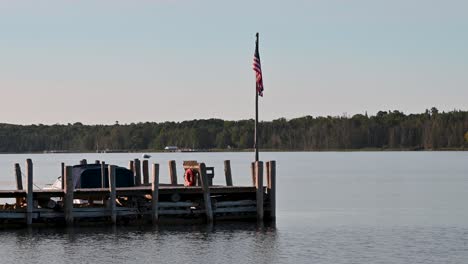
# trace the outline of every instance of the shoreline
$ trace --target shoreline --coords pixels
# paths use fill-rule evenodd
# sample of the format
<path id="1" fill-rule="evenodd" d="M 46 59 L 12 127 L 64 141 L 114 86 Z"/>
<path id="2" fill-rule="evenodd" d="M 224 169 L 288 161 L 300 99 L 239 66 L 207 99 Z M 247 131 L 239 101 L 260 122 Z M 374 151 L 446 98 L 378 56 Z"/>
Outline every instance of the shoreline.
<path id="1" fill-rule="evenodd" d="M 100 152 L 78 151 L 64 151 L 52 152 L 48 151 L 34 152 L 0 152 L 0 155 L 5 154 L 86 154 L 105 154 L 128 153 L 168 153 L 166 154 L 175 153 L 217 153 L 230 152 L 234 153 L 245 152 L 254 152 L 253 149 L 230 150 L 216 149 L 211 149 L 209 150 L 181 151 L 174 151 L 152 150 L 139 150 L 108 152 Z M 468 151 L 468 149 L 462 148 L 454 148 L 432 149 L 411 149 L 369 148 L 363 149 L 335 149 L 313 150 L 299 150 L 277 149 L 260 149 L 259 152 L 463 152 Z"/>

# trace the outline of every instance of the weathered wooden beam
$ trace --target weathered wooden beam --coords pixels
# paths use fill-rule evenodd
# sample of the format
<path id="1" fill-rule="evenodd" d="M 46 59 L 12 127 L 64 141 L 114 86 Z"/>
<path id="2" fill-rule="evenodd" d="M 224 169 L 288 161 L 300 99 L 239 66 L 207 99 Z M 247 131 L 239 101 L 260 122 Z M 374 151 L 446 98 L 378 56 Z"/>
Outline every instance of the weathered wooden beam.
<path id="1" fill-rule="evenodd" d="M 170 181 L 172 185 L 177 185 L 177 178 L 176 161 L 174 160 L 170 160 L 169 163 L 169 171 Z"/>
<path id="2" fill-rule="evenodd" d="M 203 162 L 199 164 L 199 169 L 201 181 L 203 192 L 203 197 L 204 199 L 205 211 L 208 224 L 213 222 L 213 213 L 211 201 L 210 189 L 207 175 L 206 174 L 206 166 Z"/>
<path id="3" fill-rule="evenodd" d="M 26 168 L 27 186 L 26 190 L 27 192 L 26 201 L 27 205 L 26 212 L 26 224 L 31 226 L 32 222 L 33 210 L 34 206 L 33 201 L 33 164 L 31 159 L 27 159 L 26 162 Z"/>
<path id="4" fill-rule="evenodd" d="M 231 171 L 230 160 L 225 160 L 224 163 L 224 167 L 226 183 L 226 186 L 233 186 L 232 177 Z"/>
<path id="5" fill-rule="evenodd" d="M 116 224 L 117 220 L 116 205 L 116 166 L 114 165 L 108 165 L 108 169 L 109 175 L 108 173 L 109 181 L 109 193 L 110 191 L 109 200 L 109 208 L 111 212 L 111 220 L 113 224 Z"/>
<path id="6" fill-rule="evenodd" d="M 63 162 L 61 162 L 61 188 L 63 191 L 65 184 L 65 179 L 64 181 L 65 173 L 65 163 Z"/>
<path id="7" fill-rule="evenodd" d="M 139 159 L 134 159 L 134 172 L 135 182 L 135 186 L 140 186 L 141 184 L 141 164 Z"/>
<path id="8" fill-rule="evenodd" d="M 73 210 L 73 208 L 74 190 L 72 173 L 73 167 L 71 166 L 66 166 L 65 171 L 65 181 L 64 179 L 65 184 L 64 193 L 64 206 L 65 220 L 67 225 L 73 225 L 74 221 Z"/>
<path id="9" fill-rule="evenodd" d="M 256 206 L 256 201 L 254 200 L 241 200 L 237 201 L 226 201 L 216 202 L 215 205 L 217 208 L 224 207 L 242 206 Z"/>
<path id="10" fill-rule="evenodd" d="M 255 162 L 252 162 L 251 165 L 251 169 L 252 185 L 255 186 L 256 186 L 256 179 L 255 172 L 256 174 L 255 169 Z"/>
<path id="11" fill-rule="evenodd" d="M 270 161 L 267 161 L 265 164 L 266 182 L 267 180 L 266 184 L 268 190 L 268 186 L 270 186 Z"/>
<path id="12" fill-rule="evenodd" d="M 270 217 L 273 221 L 276 217 L 276 162 L 274 161 L 270 161 L 269 172 L 269 178 L 270 178 L 268 186 L 268 192 L 270 200 Z"/>
<path id="13" fill-rule="evenodd" d="M 148 160 L 143 160 L 142 163 L 142 169 L 143 181 L 143 185 L 148 186 L 149 184 L 149 169 Z"/>
<path id="14" fill-rule="evenodd" d="M 263 162 L 259 161 L 255 161 L 255 169 L 256 185 L 257 193 L 256 191 L 257 209 L 257 219 L 258 221 L 262 221 L 264 216 L 264 210 L 263 206 L 264 202 L 264 198 L 263 177 Z"/>
<path id="15" fill-rule="evenodd" d="M 153 164 L 152 167 L 152 186 L 151 193 L 152 199 L 151 203 L 152 209 L 152 222 L 153 224 L 157 224 L 159 219 L 159 164 Z"/>
<path id="16" fill-rule="evenodd" d="M 133 173 L 134 171 L 134 161 L 132 160 L 129 161 L 128 169 L 132 171 Z"/>
<path id="17" fill-rule="evenodd" d="M 254 206 L 247 206 L 243 207 L 225 207 L 217 208 L 213 211 L 216 213 L 227 213 L 244 212 L 256 212 L 256 207 Z"/>
<path id="18" fill-rule="evenodd" d="M 101 164 L 101 188 L 105 188 L 106 182 L 106 177 L 108 177 L 106 173 L 106 165 L 105 161 L 102 161 Z M 107 198 L 106 197 L 102 197 L 102 203 L 105 204 L 107 200 Z"/>
<path id="19" fill-rule="evenodd" d="M 22 174 L 21 171 L 20 165 L 17 163 L 15 163 L 14 167 L 16 179 L 16 182 L 17 190 L 23 190 Z M 21 198 L 16 198 L 16 204 L 18 208 L 22 203 L 23 199 Z"/>
<path id="20" fill-rule="evenodd" d="M 106 174 L 106 164 L 103 160 L 102 162 L 101 165 L 101 188 L 105 188 L 106 178 L 107 177 L 109 177 Z"/>

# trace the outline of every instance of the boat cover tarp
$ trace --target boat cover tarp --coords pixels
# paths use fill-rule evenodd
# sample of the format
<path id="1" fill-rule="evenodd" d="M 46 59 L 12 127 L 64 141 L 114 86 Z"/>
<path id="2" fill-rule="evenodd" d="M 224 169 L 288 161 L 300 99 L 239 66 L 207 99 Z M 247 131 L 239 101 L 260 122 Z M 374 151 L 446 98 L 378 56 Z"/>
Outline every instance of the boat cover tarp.
<path id="1" fill-rule="evenodd" d="M 109 188 L 108 171 L 107 165 L 105 169 L 104 186 L 102 186 L 101 179 L 101 164 L 88 164 L 86 165 L 75 165 L 72 170 L 73 180 L 75 188 Z M 134 176 L 132 171 L 126 168 L 122 167 L 116 167 L 116 187 L 134 187 Z"/>

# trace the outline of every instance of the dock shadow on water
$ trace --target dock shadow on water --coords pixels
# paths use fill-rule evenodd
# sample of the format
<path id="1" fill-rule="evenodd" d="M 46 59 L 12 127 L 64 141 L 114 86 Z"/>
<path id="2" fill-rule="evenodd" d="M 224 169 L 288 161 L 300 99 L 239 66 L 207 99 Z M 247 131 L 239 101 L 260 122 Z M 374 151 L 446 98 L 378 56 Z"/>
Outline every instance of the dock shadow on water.
<path id="1" fill-rule="evenodd" d="M 147 226 L 106 226 L 98 227 L 28 228 L 0 231 L 0 235 L 3 241 L 0 250 L 2 257 L 1 263 L 130 263 L 166 263 L 170 262 L 183 263 L 236 263 L 255 262 L 259 263 L 270 262 L 277 258 L 274 248 L 278 248 L 276 225 L 250 222 L 199 225 L 175 225 Z"/>

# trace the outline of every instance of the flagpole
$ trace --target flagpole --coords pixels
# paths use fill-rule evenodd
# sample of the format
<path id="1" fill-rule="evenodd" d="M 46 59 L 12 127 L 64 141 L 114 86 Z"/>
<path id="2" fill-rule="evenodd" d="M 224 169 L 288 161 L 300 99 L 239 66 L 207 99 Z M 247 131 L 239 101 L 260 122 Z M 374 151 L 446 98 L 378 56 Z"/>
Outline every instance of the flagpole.
<path id="1" fill-rule="evenodd" d="M 255 87 L 255 97 L 256 95 L 255 104 L 255 122 L 254 139 L 255 157 L 255 161 L 259 161 L 258 141 L 258 99 L 259 95 L 257 89 L 257 87 Z M 258 31 L 256 34 L 256 49 L 258 49 L 259 35 Z"/>

